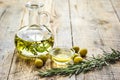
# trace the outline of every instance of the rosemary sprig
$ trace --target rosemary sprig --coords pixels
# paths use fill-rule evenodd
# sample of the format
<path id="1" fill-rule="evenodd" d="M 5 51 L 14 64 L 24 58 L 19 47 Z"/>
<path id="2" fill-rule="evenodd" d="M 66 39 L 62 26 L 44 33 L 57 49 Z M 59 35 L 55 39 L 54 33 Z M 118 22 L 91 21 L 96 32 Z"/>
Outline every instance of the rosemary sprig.
<path id="1" fill-rule="evenodd" d="M 102 66 L 106 66 L 110 64 L 117 63 L 115 62 L 120 60 L 120 52 L 116 50 L 112 49 L 111 48 L 112 52 L 110 53 L 108 53 L 104 51 L 103 50 L 104 54 L 104 55 L 100 57 L 94 57 L 94 56 L 89 60 L 87 60 L 77 64 L 72 64 L 74 65 L 70 64 L 67 68 L 54 68 L 44 71 L 39 71 L 39 75 L 42 77 L 47 77 L 57 75 L 62 75 L 66 76 L 75 74 L 76 75 L 77 75 L 83 72 L 84 73 L 89 72 L 87 71 L 100 70 L 104 67 Z"/>

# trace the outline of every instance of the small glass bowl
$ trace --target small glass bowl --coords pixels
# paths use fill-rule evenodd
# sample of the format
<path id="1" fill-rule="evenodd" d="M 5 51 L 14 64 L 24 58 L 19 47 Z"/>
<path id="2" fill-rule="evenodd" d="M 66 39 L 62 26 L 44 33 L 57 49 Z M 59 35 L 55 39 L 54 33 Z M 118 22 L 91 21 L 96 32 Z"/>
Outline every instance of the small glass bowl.
<path id="1" fill-rule="evenodd" d="M 52 57 L 52 59 L 55 63 L 60 64 L 66 64 L 71 62 L 73 57 L 75 53 L 76 52 L 72 49 L 64 47 L 59 47 L 61 48 L 57 47 L 55 48 L 53 48 L 49 53 Z"/>

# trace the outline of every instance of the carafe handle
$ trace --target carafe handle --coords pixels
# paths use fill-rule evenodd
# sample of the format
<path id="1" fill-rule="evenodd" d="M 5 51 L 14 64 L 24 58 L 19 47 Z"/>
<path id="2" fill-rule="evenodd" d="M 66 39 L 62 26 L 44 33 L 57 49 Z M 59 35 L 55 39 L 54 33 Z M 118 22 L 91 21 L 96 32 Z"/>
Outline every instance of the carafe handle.
<path id="1" fill-rule="evenodd" d="M 48 12 L 44 11 L 39 12 L 39 21 L 41 21 L 39 22 L 40 23 L 40 25 L 45 25 L 45 26 L 48 26 L 50 21 L 50 16 Z M 46 17 L 46 20 L 45 17 Z M 43 16 L 44 16 L 44 17 Z M 43 18 L 42 18 L 43 17 Z"/>

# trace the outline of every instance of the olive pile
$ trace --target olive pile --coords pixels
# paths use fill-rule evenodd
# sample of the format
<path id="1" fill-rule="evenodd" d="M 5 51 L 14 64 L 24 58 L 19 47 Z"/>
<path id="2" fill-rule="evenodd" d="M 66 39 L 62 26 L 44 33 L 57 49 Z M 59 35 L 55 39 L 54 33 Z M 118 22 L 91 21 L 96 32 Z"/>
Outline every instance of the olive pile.
<path id="1" fill-rule="evenodd" d="M 75 54 L 73 58 L 73 60 L 75 64 L 83 61 L 83 58 L 86 57 L 87 53 L 88 52 L 86 48 L 84 48 L 80 49 L 78 46 L 74 46 L 73 49 L 75 50 Z"/>

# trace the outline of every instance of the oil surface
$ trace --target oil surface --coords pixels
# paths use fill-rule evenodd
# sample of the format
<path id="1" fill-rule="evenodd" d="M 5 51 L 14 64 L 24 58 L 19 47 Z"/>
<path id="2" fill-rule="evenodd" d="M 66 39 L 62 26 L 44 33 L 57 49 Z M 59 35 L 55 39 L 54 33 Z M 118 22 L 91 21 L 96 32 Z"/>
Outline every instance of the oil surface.
<path id="1" fill-rule="evenodd" d="M 29 29 L 25 31 L 25 29 L 21 29 L 15 36 L 15 45 L 17 50 L 20 55 L 28 57 L 39 57 L 40 55 L 44 55 L 48 53 L 48 51 L 52 48 L 54 43 L 54 39 L 53 36 L 46 31 L 44 30 L 43 29 L 41 33 L 40 29 L 32 28 L 33 29 Z"/>

